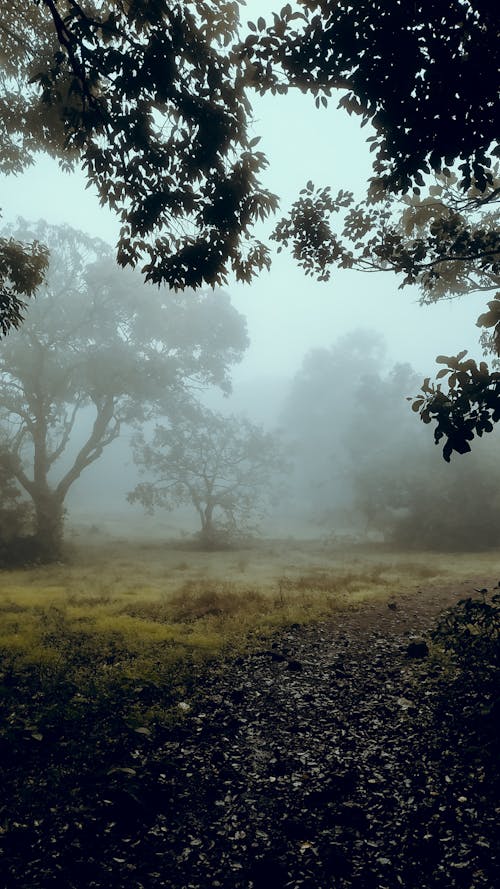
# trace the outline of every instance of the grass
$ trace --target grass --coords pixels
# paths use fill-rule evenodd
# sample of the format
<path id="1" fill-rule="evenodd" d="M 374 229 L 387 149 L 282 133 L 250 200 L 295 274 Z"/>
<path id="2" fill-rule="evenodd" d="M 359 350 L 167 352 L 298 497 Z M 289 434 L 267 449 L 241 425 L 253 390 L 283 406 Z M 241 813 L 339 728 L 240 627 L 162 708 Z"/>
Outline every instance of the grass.
<path id="1" fill-rule="evenodd" d="M 403 593 L 477 579 L 493 574 L 493 557 L 421 555 L 411 558 L 381 550 L 343 552 L 312 543 L 274 542 L 236 552 L 202 553 L 174 547 L 118 542 L 80 546 L 67 564 L 0 573 L 0 807 L 0 845 L 6 844 L 14 874 L 24 874 L 20 885 L 53 885 L 51 867 L 57 873 L 57 857 L 67 849 L 67 825 L 90 825 L 89 848 L 119 820 L 118 836 L 130 842 L 129 824 L 147 784 L 157 792 L 157 755 L 165 769 L 163 745 L 189 731 L 189 703 L 196 695 L 197 681 L 208 670 L 216 670 L 224 657 L 251 646 L 265 646 L 265 636 L 281 625 L 340 617 L 340 612 L 367 600 L 396 599 Z M 33 872 L 26 872 L 26 847 L 34 847 Z M 54 860 L 46 864 L 47 850 L 53 850 Z"/>
<path id="2" fill-rule="evenodd" d="M 492 569 L 488 556 L 443 556 L 424 554 L 407 560 L 404 555 L 379 550 L 342 552 L 310 543 L 270 542 L 251 549 L 218 553 L 195 552 L 153 544 L 136 544 L 117 541 L 100 545 L 94 542 L 78 549 L 67 564 L 3 572 L 0 579 L 0 649 L 4 670 L 54 666 L 74 667 L 74 650 L 78 652 L 77 667 L 82 670 L 87 650 L 90 669 L 103 668 L 117 676 L 160 675 L 187 660 L 206 660 L 245 646 L 249 639 L 284 624 L 303 623 L 323 618 L 368 599 L 395 598 L 403 591 L 417 590 L 422 584 L 450 583 Z"/>

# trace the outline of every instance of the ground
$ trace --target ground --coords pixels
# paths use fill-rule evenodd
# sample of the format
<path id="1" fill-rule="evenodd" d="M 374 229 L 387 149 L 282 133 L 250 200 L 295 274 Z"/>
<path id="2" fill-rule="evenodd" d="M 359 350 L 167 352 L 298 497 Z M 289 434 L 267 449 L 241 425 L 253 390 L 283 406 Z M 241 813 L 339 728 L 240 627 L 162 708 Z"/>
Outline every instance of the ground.
<path id="1" fill-rule="evenodd" d="M 250 630 L 250 641 L 238 652 L 222 646 L 209 662 L 195 657 L 163 712 L 157 699 L 167 693 L 158 678 L 142 682 L 134 675 L 126 692 L 134 695 L 134 719 L 122 683 L 95 686 L 92 699 L 84 667 L 69 663 L 71 682 L 28 665 L 4 674 L 3 705 L 7 724 L 23 713 L 24 724 L 2 735 L 3 804 L 0 846 L 5 888 L 40 889 L 54 886 L 123 889 L 205 889 L 218 886 L 227 889 L 395 889 L 400 886 L 427 889 L 494 889 L 499 879 L 494 784 L 499 775 L 481 747 L 482 737 L 463 720 L 456 676 L 437 648 L 422 658 L 409 657 L 411 642 L 420 642 L 439 612 L 459 599 L 498 582 L 495 556 L 403 556 L 381 551 L 339 553 L 318 546 L 296 547 L 291 541 L 263 549 L 205 555 L 169 552 L 163 578 L 187 574 L 185 623 L 222 636 L 222 615 L 205 613 L 225 607 Z M 64 630 L 74 641 L 78 612 L 73 613 L 79 561 L 42 573 L 46 591 L 52 589 Z M 140 618 L 166 626 L 166 613 L 157 608 L 162 584 L 157 551 L 143 551 L 149 605 Z M 270 601 L 267 624 L 251 623 L 252 609 L 237 612 L 227 584 L 238 584 L 241 590 L 261 592 L 256 609 Z M 18 576 L 4 576 L 5 605 L 22 615 L 23 589 Z M 131 551 L 118 562 L 115 549 L 114 576 L 133 584 Z M 101 607 L 123 616 L 123 598 L 114 587 Z M 320 592 L 328 604 L 321 617 L 317 612 Z M 107 671 L 122 670 L 119 660 L 107 664 Z M 62 575 L 69 584 L 63 609 Z M 30 724 L 38 694 L 43 702 Z M 182 597 L 178 597 L 177 620 L 181 620 Z"/>

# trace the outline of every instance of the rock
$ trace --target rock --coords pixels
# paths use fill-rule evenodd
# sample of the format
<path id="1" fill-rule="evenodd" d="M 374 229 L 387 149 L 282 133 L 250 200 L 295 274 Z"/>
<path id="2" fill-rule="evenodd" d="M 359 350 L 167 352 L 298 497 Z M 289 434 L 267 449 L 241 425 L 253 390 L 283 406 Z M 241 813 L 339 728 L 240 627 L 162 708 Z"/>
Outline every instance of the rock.
<path id="1" fill-rule="evenodd" d="M 406 653 L 406 658 L 422 659 L 428 656 L 429 650 L 427 643 L 424 641 L 416 641 L 411 643 L 407 646 Z"/>
<path id="2" fill-rule="evenodd" d="M 397 610 L 397 603 L 393 602 L 389 602 L 387 606 L 388 608 L 389 609 L 394 611 Z"/>
<path id="3" fill-rule="evenodd" d="M 287 669 L 292 672 L 302 672 L 303 670 L 303 666 L 301 662 L 297 660 L 290 660 L 288 663 Z"/>

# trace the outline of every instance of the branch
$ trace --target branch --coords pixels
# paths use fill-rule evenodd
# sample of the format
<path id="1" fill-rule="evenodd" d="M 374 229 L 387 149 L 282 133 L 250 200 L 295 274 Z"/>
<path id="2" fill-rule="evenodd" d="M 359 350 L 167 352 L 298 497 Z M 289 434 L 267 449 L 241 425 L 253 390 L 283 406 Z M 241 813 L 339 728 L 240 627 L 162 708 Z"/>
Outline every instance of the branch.
<path id="1" fill-rule="evenodd" d="M 72 432 L 77 414 L 83 400 L 84 399 L 79 399 L 74 406 L 69 419 L 63 423 L 63 434 L 59 443 L 55 450 L 49 455 L 47 455 L 47 462 L 49 467 L 53 465 L 65 450 Z"/>
<path id="2" fill-rule="evenodd" d="M 78 479 L 84 469 L 100 457 L 105 447 L 118 437 L 120 430 L 120 422 L 114 415 L 115 404 L 113 397 L 109 396 L 100 408 L 96 405 L 98 411 L 91 434 L 78 453 L 72 466 L 57 485 L 56 491 L 63 499 L 71 485 Z M 109 425 L 113 422 L 113 426 Z"/>

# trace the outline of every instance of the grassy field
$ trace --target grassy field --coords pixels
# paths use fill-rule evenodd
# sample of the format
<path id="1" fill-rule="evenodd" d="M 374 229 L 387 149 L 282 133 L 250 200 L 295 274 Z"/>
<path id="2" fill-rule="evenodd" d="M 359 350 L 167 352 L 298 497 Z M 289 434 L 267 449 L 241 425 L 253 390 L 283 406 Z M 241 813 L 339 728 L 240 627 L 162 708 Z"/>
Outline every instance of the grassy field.
<path id="1" fill-rule="evenodd" d="M 392 553 L 381 547 L 341 549 L 314 542 L 281 541 L 264 542 L 248 548 L 218 552 L 200 552 L 186 546 L 113 540 L 80 542 L 65 564 L 0 573 L 0 648 L 4 672 L 31 667 L 43 670 L 103 668 L 109 675 L 158 679 L 185 661 L 202 661 L 234 650 L 281 624 L 301 623 L 325 617 L 370 598 L 396 599 L 400 593 L 443 584 L 458 583 L 495 573 L 495 557 L 490 554 L 410 554 Z"/>
<path id="2" fill-rule="evenodd" d="M 196 744 L 191 716 L 208 688 L 217 688 L 217 670 L 226 670 L 224 659 L 248 648 L 265 649 L 273 643 L 265 638 L 281 625 L 304 623 L 325 617 L 341 621 L 342 611 L 373 599 L 397 601 L 400 595 L 428 589 L 444 590 L 457 583 L 466 595 L 488 577 L 497 577 L 494 556 L 401 555 L 379 548 L 343 550 L 309 542 L 268 542 L 236 551 L 198 552 L 186 546 L 122 541 L 95 537 L 95 541 L 81 539 L 66 564 L 0 573 L 0 856 L 10 880 L 5 886 L 35 887 L 130 886 L 130 857 L 136 855 L 149 876 L 133 885 L 157 885 L 150 875 L 158 870 L 154 851 L 143 850 L 147 812 L 160 813 L 169 806 L 168 745 Z"/>

